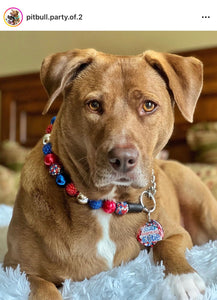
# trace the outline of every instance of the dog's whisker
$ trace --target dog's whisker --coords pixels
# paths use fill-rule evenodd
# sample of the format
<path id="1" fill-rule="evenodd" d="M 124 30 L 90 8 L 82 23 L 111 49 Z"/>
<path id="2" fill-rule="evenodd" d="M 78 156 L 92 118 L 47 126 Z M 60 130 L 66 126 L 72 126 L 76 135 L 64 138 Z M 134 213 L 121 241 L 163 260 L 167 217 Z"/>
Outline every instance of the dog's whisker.
<path id="1" fill-rule="evenodd" d="M 78 162 L 84 161 L 83 160 L 87 162 L 87 156 L 85 156 L 83 157 L 79 159 L 78 158 Z"/>

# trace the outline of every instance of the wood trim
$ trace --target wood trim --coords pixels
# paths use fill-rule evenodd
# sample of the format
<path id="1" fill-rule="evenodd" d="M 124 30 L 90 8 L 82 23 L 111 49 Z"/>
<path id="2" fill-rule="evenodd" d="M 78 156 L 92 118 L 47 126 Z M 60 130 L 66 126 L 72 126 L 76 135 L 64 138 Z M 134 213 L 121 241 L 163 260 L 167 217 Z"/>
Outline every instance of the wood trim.
<path id="1" fill-rule="evenodd" d="M 9 91 L 22 90 L 25 88 L 29 88 L 33 87 L 41 86 L 40 78 L 40 74 L 38 73 L 32 73 L 28 74 L 19 75 L 4 77 L 0 78 L 0 90 L 3 91 Z"/>

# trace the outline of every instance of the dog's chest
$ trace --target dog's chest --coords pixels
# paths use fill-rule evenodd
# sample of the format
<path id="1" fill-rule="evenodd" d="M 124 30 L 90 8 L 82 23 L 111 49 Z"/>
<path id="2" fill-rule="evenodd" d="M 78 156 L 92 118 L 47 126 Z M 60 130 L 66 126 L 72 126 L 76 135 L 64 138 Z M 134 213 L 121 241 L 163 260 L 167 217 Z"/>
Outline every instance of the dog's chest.
<path id="1" fill-rule="evenodd" d="M 105 260 L 109 269 L 113 267 L 113 262 L 116 251 L 116 246 L 115 242 L 111 240 L 110 233 L 110 228 L 111 214 L 106 213 L 101 209 L 98 210 L 95 210 L 92 212 L 96 218 L 99 226 L 101 227 L 101 230 L 102 234 L 100 239 L 97 243 L 96 248 L 97 246 L 97 255 L 105 259 Z"/>

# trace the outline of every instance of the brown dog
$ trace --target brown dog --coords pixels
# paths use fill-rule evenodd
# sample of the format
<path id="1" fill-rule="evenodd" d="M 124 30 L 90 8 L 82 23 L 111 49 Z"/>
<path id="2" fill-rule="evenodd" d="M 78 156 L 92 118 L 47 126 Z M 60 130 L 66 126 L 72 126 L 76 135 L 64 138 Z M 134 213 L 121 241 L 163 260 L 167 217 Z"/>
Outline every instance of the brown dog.
<path id="1" fill-rule="evenodd" d="M 186 248 L 191 248 L 193 243 L 201 244 L 217 237 L 217 203 L 209 191 L 192 171 L 176 162 L 157 161 L 155 157 L 166 144 L 172 133 L 174 121 L 173 107 L 175 102 L 187 121 L 192 121 L 195 107 L 202 85 L 202 63 L 193 57 L 186 58 L 170 54 L 165 54 L 149 51 L 137 56 L 119 56 L 103 54 L 92 49 L 71 51 L 52 55 L 44 60 L 41 71 L 41 78 L 50 98 L 44 112 L 45 113 L 58 95 L 63 92 L 64 100 L 53 127 L 50 139 L 52 150 L 59 158 L 65 170 L 73 181 L 77 189 L 90 199 L 112 199 L 118 202 L 124 201 L 139 205 L 139 195 L 151 186 L 152 168 L 156 176 L 157 191 L 155 196 L 157 209 L 151 213 L 151 218 L 159 222 L 164 230 L 164 238 L 152 248 L 155 262 L 163 261 L 175 295 L 182 299 L 199 299 L 205 288 L 204 282 L 186 260 L 185 255 Z M 18 263 L 27 274 L 31 285 L 30 299 L 39 300 L 62 299 L 57 287 L 67 278 L 77 281 L 89 278 L 95 274 L 134 259 L 144 247 L 136 240 L 137 232 L 148 220 L 148 214 L 144 212 L 127 213 L 123 216 L 108 214 L 101 208 L 95 210 L 78 202 L 76 197 L 68 196 L 65 189 L 59 187 L 44 165 L 41 140 L 31 152 L 23 169 L 20 189 L 18 194 L 8 235 L 8 252 L 5 257 L 4 266 L 16 267 Z M 143 197 L 144 204 L 150 210 L 155 202 L 151 197 Z M 185 229 L 180 225 L 184 223 Z"/>
<path id="2" fill-rule="evenodd" d="M 13 25 L 16 25 L 20 22 L 19 11 L 15 10 L 12 9 L 10 13 L 10 14 L 13 18 Z"/>

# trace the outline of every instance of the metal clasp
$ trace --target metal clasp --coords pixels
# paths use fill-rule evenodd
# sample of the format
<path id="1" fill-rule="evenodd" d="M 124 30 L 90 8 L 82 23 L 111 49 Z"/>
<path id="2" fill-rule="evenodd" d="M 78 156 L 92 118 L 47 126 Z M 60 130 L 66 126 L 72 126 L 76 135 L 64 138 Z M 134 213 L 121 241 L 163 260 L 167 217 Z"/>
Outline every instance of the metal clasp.
<path id="1" fill-rule="evenodd" d="M 150 215 L 156 208 L 156 201 L 154 196 L 150 191 L 146 191 L 146 190 L 142 192 L 139 198 L 140 200 L 140 202 L 143 208 L 143 212 L 144 211 L 148 214 L 149 222 L 150 220 Z M 143 197 L 145 196 L 152 200 L 153 202 L 153 208 L 149 209 L 145 206 L 143 202 Z"/>

